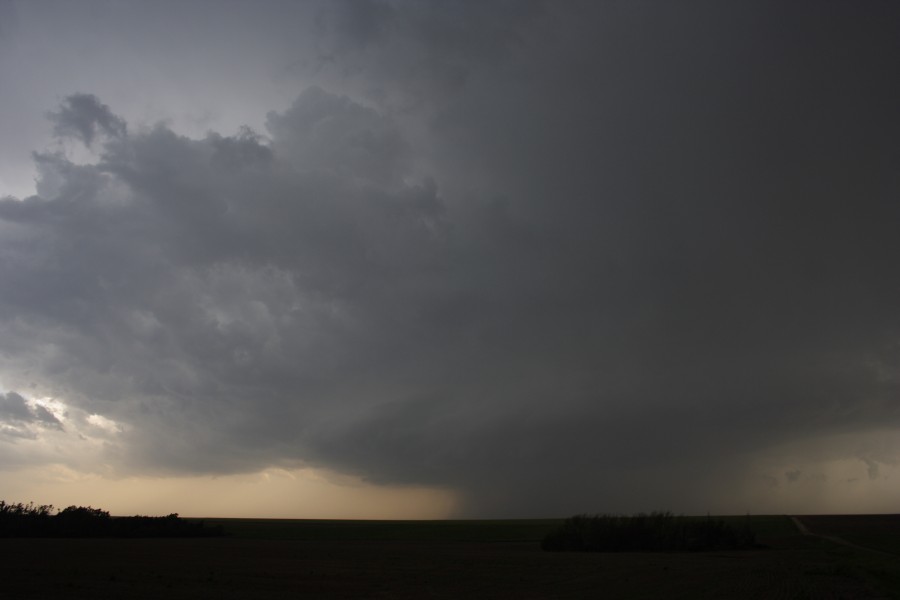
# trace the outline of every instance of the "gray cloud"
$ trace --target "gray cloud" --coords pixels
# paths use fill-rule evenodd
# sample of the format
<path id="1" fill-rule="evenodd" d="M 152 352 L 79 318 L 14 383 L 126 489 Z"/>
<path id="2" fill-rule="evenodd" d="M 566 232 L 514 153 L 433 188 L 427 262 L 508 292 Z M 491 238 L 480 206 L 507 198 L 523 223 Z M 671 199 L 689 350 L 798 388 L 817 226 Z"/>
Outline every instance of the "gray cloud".
<path id="1" fill-rule="evenodd" d="M 0 1 L 0 42 L 2 42 L 9 36 L 9 32 L 13 30 L 16 26 L 17 18 L 17 13 L 15 4 L 9 0 Z"/>
<path id="2" fill-rule="evenodd" d="M 37 424 L 61 429 L 62 425 L 56 417 L 44 407 L 39 405 L 32 407 L 27 404 L 24 397 L 15 392 L 8 392 L 0 395 L 0 421 L 5 425 L 15 426 L 25 424 Z"/>
<path id="3" fill-rule="evenodd" d="M 379 183 L 387 183 L 398 178 L 402 170 L 402 160 L 408 152 L 408 146 L 393 123 L 370 108 L 363 107 L 346 97 L 337 97 L 316 87 L 305 91 L 284 114 L 268 113 L 267 128 L 273 135 L 273 150 L 305 169 L 322 169 L 334 175 L 369 179 Z"/>
<path id="4" fill-rule="evenodd" d="M 48 117 L 54 125 L 53 130 L 55 136 L 62 137 L 72 136 L 90 147 L 98 134 L 114 137 L 120 137 L 125 134 L 125 122 L 110 111 L 109 107 L 101 103 L 93 94 L 74 94 L 65 98 L 58 111 L 49 113 Z"/>
<path id="5" fill-rule="evenodd" d="M 30 421 L 34 419 L 34 415 L 22 396 L 14 392 L 8 392 L 0 397 L 0 416 L 3 420 L 20 421 Z"/>
<path id="6" fill-rule="evenodd" d="M 699 510 L 748 474 L 755 456 L 788 442 L 897 426 L 898 278 L 897 145 L 894 9 L 877 16 L 843 4 L 689 3 L 685 5 L 355 2 L 322 5 L 317 78 L 287 109 L 267 112 L 264 135 L 249 130 L 187 138 L 168 125 L 130 126 L 92 95 L 70 96 L 52 116 L 54 129 L 95 145 L 96 157 L 80 163 L 58 152 L 37 153 L 38 195 L 0 201 L 0 352 L 11 358 L 1 375 L 12 381 L 35 381 L 84 411 L 128 425 L 110 459 L 124 472 L 222 473 L 305 463 L 362 475 L 375 482 L 449 485 L 465 494 L 468 514 L 540 515 L 579 511 L 654 509 Z M 787 458 L 775 473 L 795 482 L 801 474 Z"/>

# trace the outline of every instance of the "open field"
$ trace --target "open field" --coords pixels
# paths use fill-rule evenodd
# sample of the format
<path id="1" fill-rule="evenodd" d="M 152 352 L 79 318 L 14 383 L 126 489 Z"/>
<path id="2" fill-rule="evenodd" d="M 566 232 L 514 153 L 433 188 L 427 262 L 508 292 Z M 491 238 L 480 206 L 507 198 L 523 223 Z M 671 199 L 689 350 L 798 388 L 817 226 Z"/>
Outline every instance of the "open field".
<path id="1" fill-rule="evenodd" d="M 279 519 L 204 519 L 205 525 L 222 526 L 228 536 L 250 539 L 271 539 L 317 541 L 491 541 L 539 541 L 563 521 L 558 519 L 486 520 L 435 520 L 383 521 Z"/>
<path id="2" fill-rule="evenodd" d="M 371 522 L 341 521 L 206 520 L 224 526 L 231 537 L 196 539 L 0 539 L 0 598 L 275 598 L 294 597 L 333 598 L 663 598 L 895 598 L 900 590 L 900 562 L 890 556 L 842 546 L 821 538 L 800 535 L 787 517 L 750 517 L 766 549 L 701 553 L 595 553 L 541 552 L 538 538 L 553 521 Z"/>
<path id="3" fill-rule="evenodd" d="M 849 542 L 863 546 L 895 554 L 900 558 L 900 515 L 817 515 L 799 517 L 812 533 L 838 537 Z"/>

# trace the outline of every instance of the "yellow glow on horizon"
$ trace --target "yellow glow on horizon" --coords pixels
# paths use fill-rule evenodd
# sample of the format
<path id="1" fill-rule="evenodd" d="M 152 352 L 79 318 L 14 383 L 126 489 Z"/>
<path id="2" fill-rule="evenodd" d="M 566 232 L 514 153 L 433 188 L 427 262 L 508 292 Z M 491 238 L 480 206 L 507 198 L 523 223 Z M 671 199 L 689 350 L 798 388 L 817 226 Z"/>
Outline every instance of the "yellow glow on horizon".
<path id="1" fill-rule="evenodd" d="M 22 469 L 3 473 L 0 498 L 9 502 L 34 502 L 40 504 L 51 504 L 58 508 L 74 505 L 91 506 L 109 511 L 112 515 L 161 515 L 177 513 L 185 517 L 298 518 L 327 519 L 443 519 L 453 516 L 458 504 L 456 494 L 449 490 L 421 487 L 377 486 L 358 479 L 315 469 L 288 470 L 272 468 L 253 474 L 197 477 L 136 477 L 113 479 L 91 474 L 83 474 L 61 466 Z"/>

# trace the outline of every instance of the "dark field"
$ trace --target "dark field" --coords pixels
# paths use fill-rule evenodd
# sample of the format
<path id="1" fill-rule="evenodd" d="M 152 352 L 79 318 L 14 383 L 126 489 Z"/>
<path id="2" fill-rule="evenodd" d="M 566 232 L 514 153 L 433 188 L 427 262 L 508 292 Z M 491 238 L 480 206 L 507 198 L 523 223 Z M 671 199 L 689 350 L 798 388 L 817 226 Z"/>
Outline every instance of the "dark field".
<path id="1" fill-rule="evenodd" d="M 222 526 L 229 535 L 241 538 L 319 541 L 468 541 L 539 541 L 550 531 L 557 527 L 561 521 L 556 519 L 506 520 L 399 521 L 307 520 L 271 519 L 204 519 L 205 525 Z"/>
<path id="2" fill-rule="evenodd" d="M 787 517 L 751 517 L 760 542 L 768 547 L 756 550 L 698 553 L 580 553 L 540 551 L 539 540 L 557 521 L 463 521 L 385 522 L 253 520 L 206 520 L 224 526 L 230 537 L 197 539 L 0 539 L 0 597 L 5 598 L 592 598 L 895 598 L 900 587 L 900 561 L 898 557 L 846 546 L 821 538 L 801 535 Z M 881 530 L 900 524 L 900 517 L 882 517 Z M 803 518 L 815 532 L 819 518 Z"/>
<path id="3" fill-rule="evenodd" d="M 890 553 L 897 554 L 900 560 L 900 515 L 816 515 L 801 517 L 802 521 L 812 533 L 838 537 L 852 543 Z"/>

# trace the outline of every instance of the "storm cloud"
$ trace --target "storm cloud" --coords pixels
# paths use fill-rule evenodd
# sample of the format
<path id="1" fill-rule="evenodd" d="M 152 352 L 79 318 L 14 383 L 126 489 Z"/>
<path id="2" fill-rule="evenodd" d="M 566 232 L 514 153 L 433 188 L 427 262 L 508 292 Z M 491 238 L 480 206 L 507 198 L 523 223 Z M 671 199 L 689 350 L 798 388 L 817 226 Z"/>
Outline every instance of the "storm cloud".
<path id="1" fill-rule="evenodd" d="M 540 516 L 592 510 L 748 510 L 739 490 L 803 484 L 799 460 L 853 460 L 873 482 L 899 459 L 889 434 L 900 425 L 900 294 L 898 65 L 900 12 L 886 3 L 706 3 L 372 2 L 303 4 L 317 26 L 311 42 L 278 50 L 303 83 L 288 107 L 260 106 L 257 127 L 187 136 L 169 122 L 131 122 L 96 89 L 71 90 L 45 112 L 55 143 L 35 153 L 36 195 L 0 199 L 0 373 L 2 422 L 57 426 L 52 435 L 76 435 L 36 399 L 56 398 L 86 422 L 110 423 L 98 461 L 120 474 L 222 474 L 308 465 L 361 476 L 374 483 L 442 486 L 462 493 L 464 515 Z M 265 10 L 275 18 L 284 7 L 272 2 Z M 246 33 L 264 40 L 262 24 Z"/>

